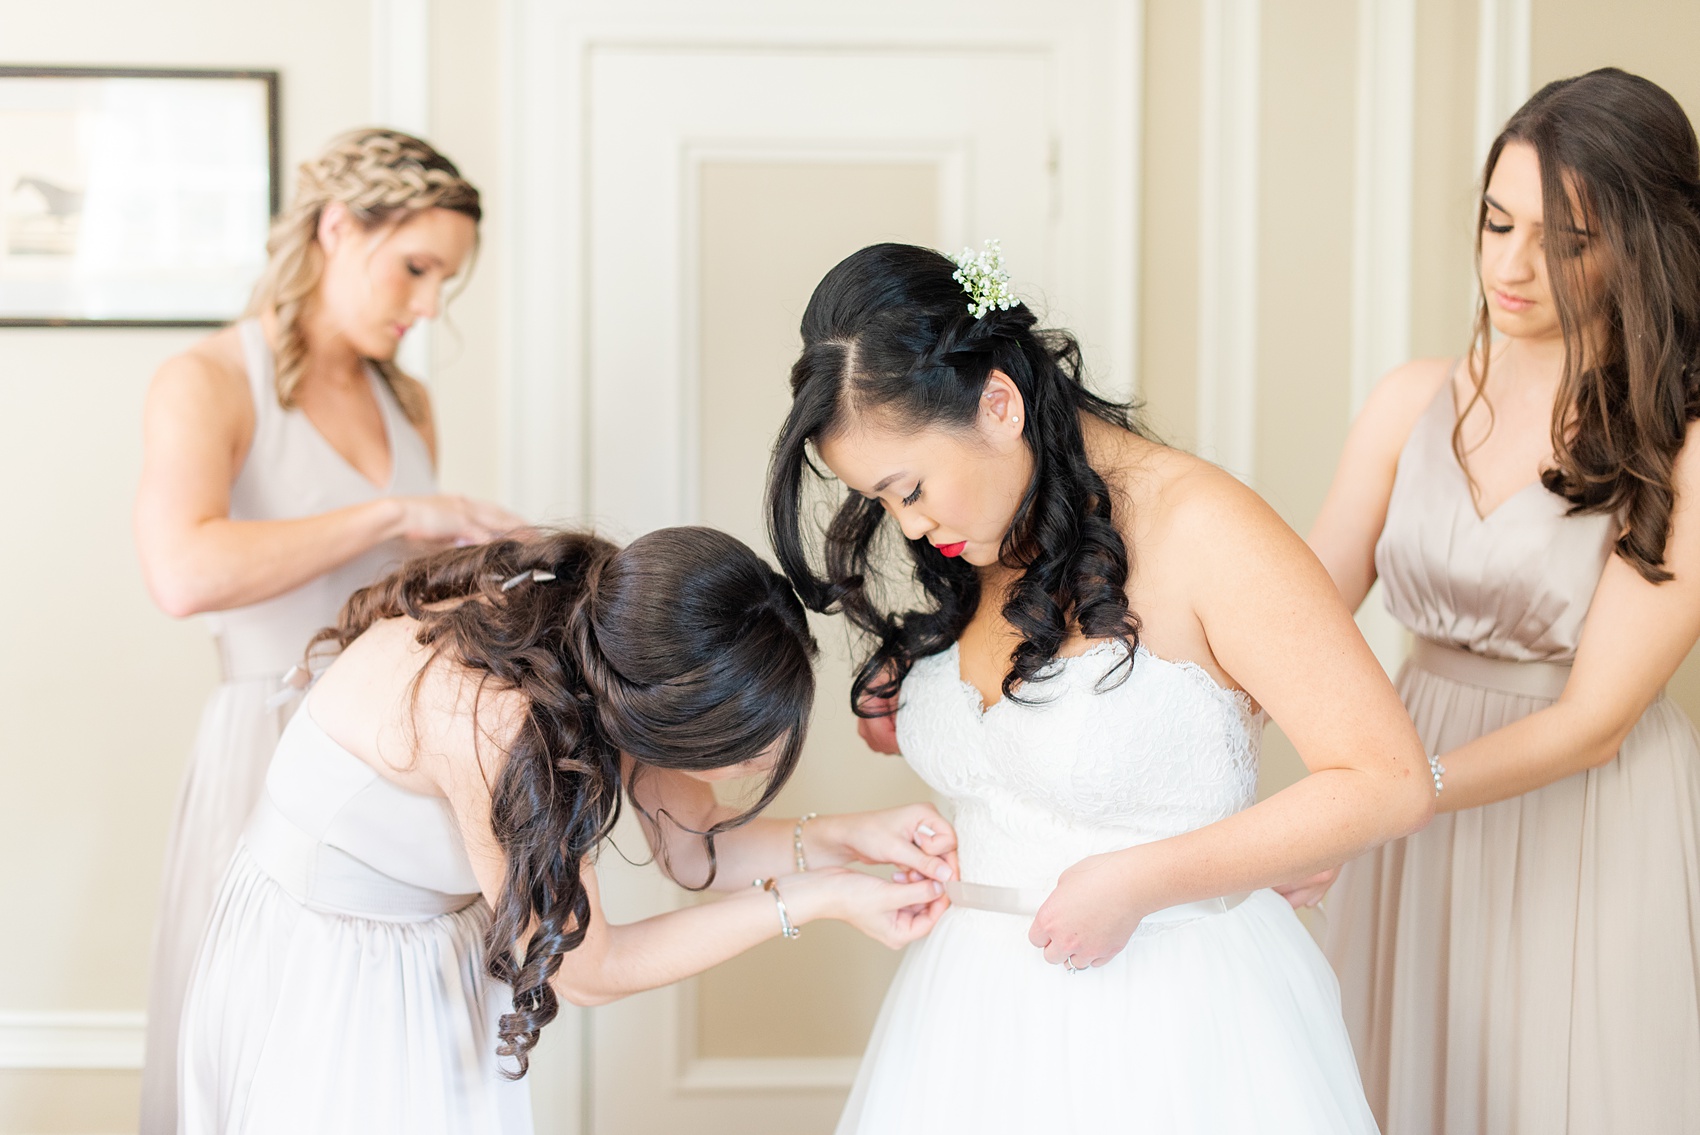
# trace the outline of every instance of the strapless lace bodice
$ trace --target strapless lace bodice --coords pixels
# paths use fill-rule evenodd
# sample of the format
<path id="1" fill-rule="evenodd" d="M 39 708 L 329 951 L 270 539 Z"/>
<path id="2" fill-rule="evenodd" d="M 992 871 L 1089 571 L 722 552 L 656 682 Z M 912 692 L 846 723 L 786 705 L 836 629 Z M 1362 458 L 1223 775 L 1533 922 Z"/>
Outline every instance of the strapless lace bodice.
<path id="1" fill-rule="evenodd" d="M 897 723 L 901 749 L 912 767 L 947 803 L 957 827 L 964 881 L 1015 887 L 1049 887 L 1063 870 L 1087 856 L 1172 836 L 1212 823 L 1249 806 L 1255 798 L 1261 720 L 1246 695 L 1220 687 L 1199 666 L 1160 659 L 1140 647 L 1120 684 L 1098 689 L 1126 657 L 1125 647 L 1113 640 L 1052 664 L 1045 680 L 1028 686 L 1035 703 L 999 702 L 982 713 L 980 693 L 961 678 L 957 648 L 918 661 L 904 683 Z"/>

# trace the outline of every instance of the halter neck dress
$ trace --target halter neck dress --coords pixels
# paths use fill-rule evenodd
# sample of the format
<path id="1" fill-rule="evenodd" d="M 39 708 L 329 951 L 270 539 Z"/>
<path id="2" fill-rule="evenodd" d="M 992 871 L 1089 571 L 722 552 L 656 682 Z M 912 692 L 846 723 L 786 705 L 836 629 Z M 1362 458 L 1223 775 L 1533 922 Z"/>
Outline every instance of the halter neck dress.
<path id="1" fill-rule="evenodd" d="M 141 1135 L 170 1135 L 177 1130 L 176 1084 L 178 1027 L 184 994 L 219 880 L 262 786 L 265 771 L 294 703 L 272 704 L 290 667 L 301 660 L 308 638 L 331 623 L 351 593 L 377 579 L 406 553 L 397 540 L 377 548 L 289 592 L 261 602 L 207 616 L 220 659 L 222 679 L 206 704 L 180 796 L 167 850 L 151 972 L 141 1118 Z M 388 485 L 377 487 L 345 460 L 299 409 L 283 410 L 276 398 L 272 355 L 257 319 L 237 324 L 254 410 L 254 433 L 245 461 L 231 489 L 229 517 L 234 520 L 281 520 L 320 514 L 384 497 L 435 493 L 436 482 L 427 447 L 377 372 L 367 371 L 389 441 L 391 471 Z"/>
<path id="2" fill-rule="evenodd" d="M 1613 761 L 1532 792 L 1484 807 L 1440 815 L 1425 829 L 1347 864 L 1327 901 L 1327 951 L 1340 977 L 1343 1007 L 1372 1105 L 1387 1135 L 1560 1135 L 1700 1131 L 1700 740 L 1688 718 L 1662 693 L 1647 709 Z M 1429 753 L 1444 753 L 1554 703 L 1565 686 L 1597 583 L 1611 554 L 1618 522 L 1606 514 L 1567 515 L 1568 502 L 1536 483 L 1481 518 L 1450 443 L 1457 412 L 1449 380 L 1414 427 L 1401 454 L 1376 561 L 1390 611 L 1416 636 L 1414 653 L 1396 683 Z"/>

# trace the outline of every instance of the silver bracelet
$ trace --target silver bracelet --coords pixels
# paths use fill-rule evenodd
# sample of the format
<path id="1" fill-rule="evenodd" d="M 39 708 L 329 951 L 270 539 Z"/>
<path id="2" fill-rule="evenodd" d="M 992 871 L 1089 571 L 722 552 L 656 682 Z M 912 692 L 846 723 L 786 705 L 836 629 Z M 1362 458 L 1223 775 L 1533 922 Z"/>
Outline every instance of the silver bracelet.
<path id="1" fill-rule="evenodd" d="M 1428 761 L 1432 777 L 1435 796 L 1439 796 L 1443 788 L 1443 777 L 1446 771 L 1438 754 L 1429 754 Z"/>
<path id="2" fill-rule="evenodd" d="M 800 936 L 800 929 L 792 924 L 789 918 L 787 909 L 775 879 L 756 878 L 752 882 L 752 886 L 770 893 L 775 901 L 781 925 L 782 938 L 793 940 Z"/>
<path id="3" fill-rule="evenodd" d="M 797 873 L 803 873 L 809 871 L 803 844 L 803 828 L 809 822 L 817 818 L 817 813 L 811 812 L 804 815 L 796 821 L 793 831 L 793 843 L 795 867 Z"/>

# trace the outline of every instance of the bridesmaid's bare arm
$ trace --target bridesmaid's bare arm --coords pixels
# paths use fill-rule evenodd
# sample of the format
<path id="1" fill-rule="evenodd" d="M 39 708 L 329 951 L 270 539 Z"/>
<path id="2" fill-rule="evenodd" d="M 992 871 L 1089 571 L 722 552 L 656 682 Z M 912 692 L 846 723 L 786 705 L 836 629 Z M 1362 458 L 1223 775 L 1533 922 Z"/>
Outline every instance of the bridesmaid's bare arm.
<path id="1" fill-rule="evenodd" d="M 1450 359 L 1420 359 L 1406 363 L 1385 375 L 1368 397 L 1349 433 L 1333 481 L 1307 541 L 1334 582 L 1349 610 L 1357 610 L 1377 578 L 1373 551 L 1384 526 L 1399 455 L 1413 428 L 1451 371 Z"/>
<path id="2" fill-rule="evenodd" d="M 597 1005 L 690 977 L 779 935 L 782 926 L 773 895 L 749 887 L 747 874 L 733 895 L 625 924 L 610 923 L 603 914 L 594 862 L 587 857 L 579 872 L 590 904 L 583 943 L 565 954 L 552 984 L 560 995 L 576 1005 Z M 441 667 L 421 685 L 417 775 L 424 777 L 449 801 L 485 900 L 495 909 L 506 889 L 507 857 L 496 838 L 491 818 L 493 793 L 505 761 L 505 739 L 514 735 L 525 706 L 512 692 L 484 696 L 474 724 L 469 683 L 457 684 L 448 667 Z M 846 869 L 829 867 L 777 878 L 791 924 L 799 927 L 822 918 L 841 919 L 893 949 L 927 934 L 948 905 L 932 880 L 898 884 Z M 766 847 L 762 864 L 774 863 L 776 848 Z"/>
<path id="3" fill-rule="evenodd" d="M 210 353 L 192 352 L 166 361 L 151 383 L 144 408 L 143 463 L 134 516 L 135 536 L 145 583 L 157 606 L 176 617 L 246 605 L 287 592 L 398 536 L 440 541 L 485 539 L 520 522 L 501 509 L 453 496 L 387 497 L 317 515 L 290 520 L 240 521 L 230 519 L 230 493 L 251 444 L 255 413 L 246 378 Z"/>
<path id="4" fill-rule="evenodd" d="M 1441 756 L 1446 769 L 1439 810 L 1454 811 L 1505 800 L 1612 761 L 1633 727 L 1700 638 L 1700 445 L 1695 441 L 1700 425 L 1691 422 L 1674 470 L 1676 502 L 1665 552 L 1665 566 L 1676 578 L 1652 585 L 1629 563 L 1614 553 L 1605 567 L 1588 612 L 1572 673 L 1560 698 L 1553 704 Z"/>

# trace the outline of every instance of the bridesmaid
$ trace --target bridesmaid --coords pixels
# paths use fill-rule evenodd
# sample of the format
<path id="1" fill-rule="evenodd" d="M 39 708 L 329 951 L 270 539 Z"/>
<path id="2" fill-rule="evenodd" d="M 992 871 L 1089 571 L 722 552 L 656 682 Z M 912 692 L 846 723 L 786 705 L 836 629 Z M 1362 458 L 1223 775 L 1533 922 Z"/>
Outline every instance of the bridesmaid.
<path id="1" fill-rule="evenodd" d="M 580 532 L 546 532 L 420 557 L 350 599 L 336 625 L 315 638 L 341 650 L 287 728 L 218 893 L 182 1019 L 182 1135 L 525 1135 L 532 1129 L 522 1076 L 561 999 L 590 1006 L 683 978 L 819 918 L 841 918 L 893 948 L 927 933 L 944 909 L 955 834 L 931 805 L 794 820 L 754 818 L 776 795 L 798 763 L 814 693 L 812 640 L 803 608 L 785 580 L 733 537 L 702 527 L 652 531 L 622 549 Z M 602 915 L 594 861 L 626 802 L 632 804 L 652 851 L 675 881 L 733 894 L 623 926 Z M 712 783 L 739 776 L 755 781 L 747 811 L 717 805 Z M 923 878 L 896 883 L 844 868 L 851 861 L 892 864 Z"/>
<path id="2" fill-rule="evenodd" d="M 141 1124 L 145 1135 L 177 1130 L 175 1093 L 178 1022 L 184 991 L 220 875 L 256 798 L 287 713 L 284 678 L 309 636 L 332 620 L 352 591 L 370 582 L 410 547 L 482 541 L 521 522 L 498 507 L 436 493 L 434 431 L 426 389 L 396 368 L 395 351 L 409 325 L 437 314 L 445 281 L 459 274 L 476 243 L 480 196 L 451 163 L 419 138 L 367 128 L 343 135 L 300 170 L 295 201 L 273 224 L 266 267 L 244 321 L 215 333 L 161 366 L 148 392 L 135 532 L 144 578 L 155 603 L 175 617 L 209 612 L 224 678 L 204 711 L 168 846 L 150 989 Z"/>
<path id="3" fill-rule="evenodd" d="M 1682 108 L 1656 84 L 1611 68 L 1545 86 L 1505 126 L 1486 158 L 1477 241 L 1480 293 L 1474 339 L 1463 361 L 1414 360 L 1385 377 L 1357 421 L 1310 542 L 1350 606 L 1357 607 L 1379 575 L 1392 612 L 1417 638 L 1398 687 L 1431 755 L 1441 815 L 1425 830 L 1346 864 L 1333 891 L 1327 941 L 1371 1102 L 1388 1135 L 1700 1131 L 1700 737 L 1662 689 L 1700 636 L 1700 444 L 1693 443 L 1700 403 L 1700 148 Z M 1317 901 L 1327 876 L 1291 888 L 1295 904 Z"/>

